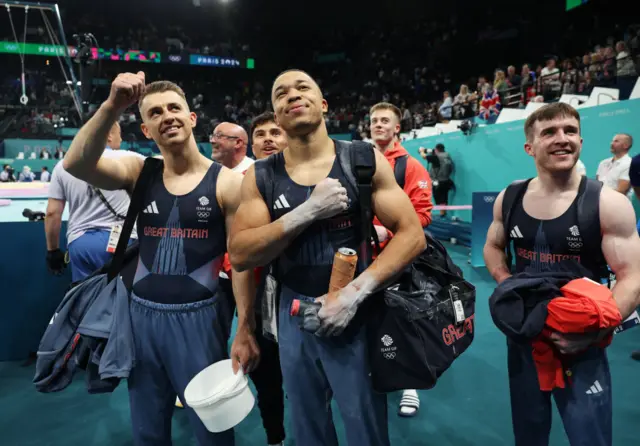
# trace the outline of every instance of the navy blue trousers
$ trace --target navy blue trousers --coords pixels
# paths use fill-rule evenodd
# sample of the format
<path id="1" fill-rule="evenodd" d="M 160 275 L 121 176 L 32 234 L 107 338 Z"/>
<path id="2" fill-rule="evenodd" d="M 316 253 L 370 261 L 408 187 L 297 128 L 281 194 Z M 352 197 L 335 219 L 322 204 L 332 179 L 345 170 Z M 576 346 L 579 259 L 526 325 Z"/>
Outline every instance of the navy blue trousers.
<path id="1" fill-rule="evenodd" d="M 552 419 L 551 396 L 554 400 L 561 416 L 566 434 L 572 446 L 612 446 L 612 403 L 610 370 L 605 350 L 593 347 L 579 356 L 570 368 L 571 376 L 571 384 L 562 389 L 556 389 L 552 392 L 541 392 L 530 345 L 519 345 L 508 341 L 508 363 L 513 426 L 516 446 L 548 446 Z"/>
<path id="2" fill-rule="evenodd" d="M 134 442 L 135 446 L 171 446 L 171 421 L 177 394 L 183 403 L 187 412 L 199 446 L 234 446 L 234 432 L 231 430 L 216 434 L 208 432 L 195 412 L 185 404 L 184 391 L 191 379 L 204 368 L 218 361 L 228 358 L 227 348 L 232 314 L 225 299 L 214 298 L 194 303 L 175 305 L 154 303 L 132 296 L 131 305 L 131 319 L 135 344 L 136 362 L 128 381 Z"/>
<path id="3" fill-rule="evenodd" d="M 299 326 L 299 318 L 290 316 L 289 311 L 293 298 L 306 298 L 283 286 L 280 301 L 278 342 L 285 389 L 289 403 L 293 432 L 296 441 L 305 446 L 337 446 L 338 442 L 334 424 L 332 419 L 331 400 L 335 399 L 344 423 L 348 445 L 353 446 L 389 446 L 386 394 L 379 394 L 372 390 L 367 352 L 366 334 L 364 327 L 336 337 L 323 338 L 304 331 Z"/>

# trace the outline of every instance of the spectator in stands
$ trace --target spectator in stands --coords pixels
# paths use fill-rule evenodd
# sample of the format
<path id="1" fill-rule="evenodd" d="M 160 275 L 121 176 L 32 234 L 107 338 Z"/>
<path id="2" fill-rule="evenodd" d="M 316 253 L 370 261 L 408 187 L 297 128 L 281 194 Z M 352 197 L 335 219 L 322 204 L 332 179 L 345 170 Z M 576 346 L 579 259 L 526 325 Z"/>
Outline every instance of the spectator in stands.
<path id="1" fill-rule="evenodd" d="M 578 87 L 578 93 L 588 96 L 590 95 L 595 85 L 592 75 L 591 71 L 585 71 L 583 75 L 582 79 Z"/>
<path id="2" fill-rule="evenodd" d="M 210 138 L 212 149 L 212 159 L 217 162 L 230 169 L 243 174 L 252 165 L 254 161 L 246 156 L 247 152 L 248 136 L 246 132 L 241 126 L 228 122 L 223 122 L 216 127 Z"/>
<path id="3" fill-rule="evenodd" d="M 549 100 L 555 97 L 561 88 L 560 75 L 560 70 L 556 66 L 556 62 L 555 58 L 548 58 L 546 65 L 541 71 L 540 76 L 542 89 L 542 93 L 546 100 Z"/>
<path id="4" fill-rule="evenodd" d="M 477 86 L 476 89 L 476 93 L 479 97 L 484 91 L 484 87 L 487 83 L 485 76 L 480 76 L 478 80 Z"/>
<path id="5" fill-rule="evenodd" d="M 617 63 L 616 72 L 618 77 L 631 76 L 636 76 L 637 74 L 635 66 L 632 58 L 628 51 L 626 43 L 623 41 L 619 41 L 616 45 L 617 56 L 616 57 Z"/>
<path id="6" fill-rule="evenodd" d="M 512 65 L 508 67 L 507 74 L 508 72 L 507 82 L 509 87 L 515 87 L 520 86 L 522 80 L 521 76 L 517 75 L 515 66 Z"/>
<path id="7" fill-rule="evenodd" d="M 532 73 L 529 64 L 523 64 L 521 71 L 521 84 L 523 87 L 527 87 L 534 83 L 535 81 L 535 73 Z"/>
<path id="8" fill-rule="evenodd" d="M 381 152 L 390 164 L 404 191 L 409 197 L 423 227 L 427 227 L 432 220 L 431 211 L 433 206 L 431 200 L 431 179 L 428 172 L 420 162 L 409 155 L 399 142 L 400 124 L 402 115 L 397 107 L 389 103 L 382 102 L 374 105 L 370 110 L 371 122 L 371 137 L 377 150 Z M 420 402 L 416 389 L 404 390 L 398 411 L 399 415 L 405 417 L 415 416 L 419 409 Z M 382 249 L 393 236 L 393 233 L 386 229 L 376 217 L 374 221 L 374 226 Z M 399 169 L 404 163 L 404 173 Z"/>
<path id="9" fill-rule="evenodd" d="M 39 158 L 42 159 L 49 159 L 51 158 L 51 154 L 50 153 L 46 147 L 43 147 L 41 151 L 40 152 Z"/>
<path id="10" fill-rule="evenodd" d="M 455 98 L 453 103 L 454 111 L 456 119 L 463 119 L 468 118 L 473 116 L 474 114 L 472 103 L 478 99 L 473 95 L 469 93 L 468 85 L 462 84 L 460 87 L 460 92 Z"/>
<path id="11" fill-rule="evenodd" d="M 508 85 L 506 79 L 504 71 L 498 69 L 495 73 L 494 88 L 498 93 L 499 94 L 503 93 L 504 91 L 508 89 Z"/>
<path id="12" fill-rule="evenodd" d="M 603 160 L 599 165 L 596 175 L 596 179 L 605 185 L 625 195 L 629 193 L 630 189 L 630 185 L 629 170 L 631 162 L 631 158 L 628 153 L 632 146 L 633 142 L 631 135 L 621 133 L 614 136 L 610 148 L 613 157 Z"/>
<path id="13" fill-rule="evenodd" d="M 599 80 L 602 76 L 602 71 L 601 58 L 599 53 L 592 53 L 590 64 L 588 68 L 588 72 L 594 80 Z"/>
<path id="14" fill-rule="evenodd" d="M 537 94 L 536 85 L 536 80 L 535 73 L 531 72 L 530 68 L 528 64 L 523 64 L 521 72 L 521 93 L 522 97 L 521 102 L 521 106 L 525 107 L 533 97 Z"/>
<path id="15" fill-rule="evenodd" d="M 608 79 L 615 75 L 616 69 L 616 55 L 614 51 L 613 47 L 609 46 L 604 48 L 603 64 L 604 78 Z"/>
<path id="16" fill-rule="evenodd" d="M 589 71 L 591 64 L 591 62 L 592 58 L 591 53 L 588 53 L 584 55 L 582 59 L 582 63 L 579 65 L 579 69 L 582 73 L 584 76 L 584 73 Z"/>
<path id="17" fill-rule="evenodd" d="M 0 173 L 0 182 L 16 182 L 16 178 L 15 177 L 13 168 L 8 164 L 3 165 L 3 169 Z"/>
<path id="18" fill-rule="evenodd" d="M 449 91 L 445 91 L 443 95 L 443 101 L 439 108 L 439 113 L 443 120 L 447 121 L 451 120 L 453 107 L 453 104 L 450 93 Z"/>
<path id="19" fill-rule="evenodd" d="M 19 175 L 19 181 L 22 182 L 32 182 L 34 181 L 36 177 L 29 166 L 25 165 Z"/>
<path id="20" fill-rule="evenodd" d="M 51 176 L 48 170 L 47 166 L 43 166 L 41 171 L 40 180 L 42 182 L 49 182 Z"/>
<path id="21" fill-rule="evenodd" d="M 275 122 L 275 118 L 273 112 L 266 112 L 253 119 L 251 130 L 252 140 L 252 150 L 256 159 L 259 160 L 274 154 L 282 152 L 287 146 L 287 141 L 286 136 L 282 130 Z"/>
<path id="22" fill-rule="evenodd" d="M 491 84 L 486 83 L 483 88 L 483 92 L 480 105 L 479 117 L 489 122 L 495 122 L 501 109 L 501 102 L 498 93 Z"/>
<path id="23" fill-rule="evenodd" d="M 60 145 L 56 148 L 56 152 L 55 153 L 54 158 L 58 160 L 62 160 L 64 157 L 65 153 L 60 142 Z"/>
<path id="24" fill-rule="evenodd" d="M 572 60 L 569 59 L 564 62 L 565 70 L 561 75 L 562 87 L 562 94 L 574 94 L 577 89 L 579 77 L 578 72 L 575 68 Z"/>
<path id="25" fill-rule="evenodd" d="M 412 129 L 413 128 L 412 123 L 411 112 L 409 108 L 408 108 L 405 103 L 402 108 L 402 117 L 401 130 L 404 131 L 408 131 Z"/>

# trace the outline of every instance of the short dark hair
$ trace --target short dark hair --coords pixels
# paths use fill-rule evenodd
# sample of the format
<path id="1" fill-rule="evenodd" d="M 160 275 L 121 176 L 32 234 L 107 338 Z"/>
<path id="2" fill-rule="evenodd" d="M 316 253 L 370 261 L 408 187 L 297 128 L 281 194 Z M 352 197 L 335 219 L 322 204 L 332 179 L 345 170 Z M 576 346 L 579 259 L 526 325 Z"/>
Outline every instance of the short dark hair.
<path id="1" fill-rule="evenodd" d="M 439 143 L 435 145 L 435 150 L 441 152 L 445 152 L 445 148 L 444 144 L 440 143 Z"/>
<path id="2" fill-rule="evenodd" d="M 263 125 L 271 122 L 275 123 L 275 116 L 273 112 L 267 111 L 255 117 L 252 121 L 250 131 L 251 136 L 253 139 L 253 134 L 256 128 Z"/>
<path id="3" fill-rule="evenodd" d="M 381 102 L 372 106 L 369 112 L 371 116 L 375 111 L 380 110 L 391 110 L 396 116 L 399 122 L 403 121 L 402 120 L 402 115 L 400 109 L 396 106 L 390 103 L 386 102 Z"/>
<path id="4" fill-rule="evenodd" d="M 272 91 L 276 80 L 283 75 L 288 73 L 291 72 L 297 72 L 302 73 L 310 78 L 311 80 L 316 86 L 321 93 L 322 95 L 322 90 L 319 85 L 315 78 L 305 71 L 300 69 L 292 68 L 293 69 L 288 69 L 283 71 L 276 76 L 272 85 Z"/>
<path id="5" fill-rule="evenodd" d="M 580 129 L 580 116 L 577 110 L 569 104 L 558 102 L 557 103 L 547 104 L 534 111 L 526 120 L 524 128 L 527 141 L 530 141 L 533 137 L 533 128 L 536 122 L 541 121 L 549 121 L 561 117 L 571 117 L 576 119 Z"/>
<path id="6" fill-rule="evenodd" d="M 153 94 L 159 93 L 163 93 L 168 91 L 172 91 L 178 94 L 181 98 L 187 102 L 186 96 L 183 90 L 176 84 L 172 82 L 164 80 L 160 80 L 162 81 L 157 81 L 147 84 L 144 91 L 140 97 L 138 103 L 139 110 L 141 107 L 142 103 L 146 96 Z"/>

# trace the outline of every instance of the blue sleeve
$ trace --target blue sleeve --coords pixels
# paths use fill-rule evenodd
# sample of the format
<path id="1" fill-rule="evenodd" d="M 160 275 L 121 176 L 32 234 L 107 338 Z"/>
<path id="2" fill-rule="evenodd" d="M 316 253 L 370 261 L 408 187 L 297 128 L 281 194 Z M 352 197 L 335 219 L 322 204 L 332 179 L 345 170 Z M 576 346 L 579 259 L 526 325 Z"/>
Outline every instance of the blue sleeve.
<path id="1" fill-rule="evenodd" d="M 640 155 L 636 155 L 632 160 L 629 171 L 630 182 L 633 187 L 640 187 Z"/>

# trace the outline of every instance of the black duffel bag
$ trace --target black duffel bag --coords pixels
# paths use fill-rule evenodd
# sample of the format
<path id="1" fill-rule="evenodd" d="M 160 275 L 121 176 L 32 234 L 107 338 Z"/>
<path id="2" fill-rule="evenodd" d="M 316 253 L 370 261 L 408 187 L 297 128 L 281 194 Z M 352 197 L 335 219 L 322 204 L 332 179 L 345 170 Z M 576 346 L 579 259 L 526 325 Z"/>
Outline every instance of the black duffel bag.
<path id="1" fill-rule="evenodd" d="M 401 274 L 368 299 L 362 309 L 367 321 L 368 346 L 373 388 L 379 392 L 390 392 L 407 389 L 429 389 L 435 386 L 438 379 L 471 344 L 474 336 L 475 296 L 475 287 L 464 279 L 461 269 L 455 265 L 442 244 L 425 231 L 427 247 Z M 341 150 L 339 156 L 343 169 L 351 185 L 357 188 L 361 214 L 361 234 L 367 248 L 364 254 L 371 260 L 371 246 L 376 244 L 378 253 L 380 248 L 373 224 L 372 181 L 375 170 L 375 154 L 372 145 L 354 141 L 349 146 L 352 150 Z"/>
<path id="2" fill-rule="evenodd" d="M 474 337 L 475 287 L 463 279 L 462 272 L 452 261 L 443 245 L 426 233 L 428 247 L 402 274 L 392 285 L 372 297 L 375 302 L 368 326 L 368 342 L 373 388 L 379 392 L 390 392 L 407 389 L 429 389 L 434 387 L 439 377 L 450 367 L 454 360 L 468 348 Z"/>

